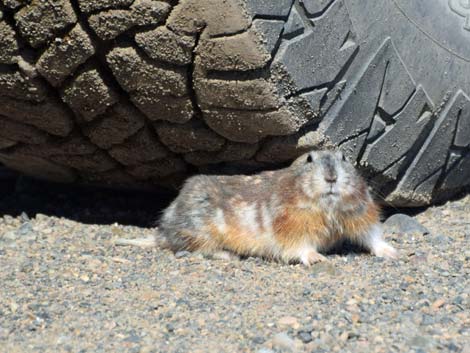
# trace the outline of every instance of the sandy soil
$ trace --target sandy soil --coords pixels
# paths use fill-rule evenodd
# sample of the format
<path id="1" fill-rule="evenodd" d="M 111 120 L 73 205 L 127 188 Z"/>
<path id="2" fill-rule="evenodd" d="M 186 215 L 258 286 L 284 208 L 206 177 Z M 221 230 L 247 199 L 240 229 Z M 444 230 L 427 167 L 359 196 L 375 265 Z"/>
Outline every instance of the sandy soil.
<path id="1" fill-rule="evenodd" d="M 185 253 L 174 254 L 168 251 L 113 246 L 113 240 L 119 237 L 140 237 L 152 234 L 152 224 L 170 197 L 64 187 L 23 179 L 19 181 L 3 180 L 0 189 L 0 343 L 1 352 L 257 352 L 470 352 L 470 197 L 421 211 L 411 218 L 403 216 L 395 228 L 388 228 L 387 239 L 402 252 L 399 261 L 387 261 L 347 249 L 328 255 L 329 262 L 306 268 L 300 265 L 284 265 L 253 258 L 237 261 L 212 260 Z"/>

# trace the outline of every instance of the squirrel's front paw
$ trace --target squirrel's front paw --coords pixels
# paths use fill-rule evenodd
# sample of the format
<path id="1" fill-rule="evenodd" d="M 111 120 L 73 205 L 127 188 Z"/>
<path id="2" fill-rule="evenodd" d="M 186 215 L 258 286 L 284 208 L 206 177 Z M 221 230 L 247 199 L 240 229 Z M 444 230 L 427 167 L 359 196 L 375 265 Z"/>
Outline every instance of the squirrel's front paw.
<path id="1" fill-rule="evenodd" d="M 310 250 L 305 252 L 300 256 L 300 258 L 301 262 L 306 266 L 310 266 L 316 263 L 321 262 L 328 261 L 326 257 L 314 250 Z"/>
<path id="2" fill-rule="evenodd" d="M 382 243 L 376 245 L 373 250 L 373 254 L 377 256 L 377 257 L 381 257 L 391 259 L 396 259 L 400 256 L 397 250 L 386 242 L 380 242 Z"/>

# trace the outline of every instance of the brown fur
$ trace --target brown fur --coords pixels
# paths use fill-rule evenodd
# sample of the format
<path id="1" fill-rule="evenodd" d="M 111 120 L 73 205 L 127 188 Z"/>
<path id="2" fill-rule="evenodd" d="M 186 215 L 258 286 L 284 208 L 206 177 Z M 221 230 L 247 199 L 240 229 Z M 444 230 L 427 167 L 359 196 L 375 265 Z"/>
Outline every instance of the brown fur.
<path id="1" fill-rule="evenodd" d="M 379 222 L 379 218 L 380 212 L 379 207 L 377 204 L 370 202 L 366 210 L 363 214 L 355 215 L 348 217 L 344 217 L 341 221 L 344 225 L 344 229 L 346 234 L 348 234 L 350 238 L 355 239 L 363 234 L 370 226 Z"/>
<path id="2" fill-rule="evenodd" d="M 306 236 L 314 238 L 321 238 L 321 235 L 327 233 L 327 229 L 322 215 L 316 212 L 301 210 L 290 207 L 288 207 L 275 219 L 274 226 L 275 237 L 282 246 L 287 248 L 291 248 L 304 241 Z"/>

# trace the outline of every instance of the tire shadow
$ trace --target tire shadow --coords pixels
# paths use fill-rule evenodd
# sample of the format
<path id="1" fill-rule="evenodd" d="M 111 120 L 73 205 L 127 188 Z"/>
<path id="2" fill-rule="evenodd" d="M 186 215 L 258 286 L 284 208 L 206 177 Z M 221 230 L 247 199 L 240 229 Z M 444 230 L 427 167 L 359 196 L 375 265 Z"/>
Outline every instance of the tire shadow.
<path id="1" fill-rule="evenodd" d="M 54 183 L 17 175 L 13 173 L 0 177 L 0 217 L 8 215 L 14 217 L 22 215 L 33 218 L 38 214 L 66 218 L 82 223 L 103 225 L 116 223 L 142 227 L 154 227 L 162 211 L 176 196 L 176 192 L 163 191 L 159 192 L 108 189 L 97 187 Z"/>

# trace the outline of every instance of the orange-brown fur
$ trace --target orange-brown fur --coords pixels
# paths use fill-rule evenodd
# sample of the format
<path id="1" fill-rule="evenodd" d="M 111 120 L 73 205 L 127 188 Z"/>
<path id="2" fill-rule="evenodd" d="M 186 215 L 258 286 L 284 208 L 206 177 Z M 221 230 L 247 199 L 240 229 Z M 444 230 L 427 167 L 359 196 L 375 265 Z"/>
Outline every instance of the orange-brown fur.
<path id="1" fill-rule="evenodd" d="M 302 243 L 306 240 L 312 240 L 316 242 L 321 242 L 329 237 L 329 233 L 324 216 L 322 213 L 295 209 L 293 208 L 287 208 L 280 216 L 276 218 L 275 225 L 275 237 L 282 246 L 286 248 L 292 248 Z"/>
<path id="2" fill-rule="evenodd" d="M 275 220 L 275 237 L 284 248 L 292 248 L 302 243 L 306 240 L 318 244 L 320 248 L 326 249 L 331 247 L 345 236 L 353 239 L 361 235 L 372 225 L 377 223 L 379 219 L 378 207 L 374 204 L 370 203 L 367 211 L 362 214 L 350 216 L 339 214 L 334 215 L 337 219 L 338 226 L 337 229 L 332 229 L 327 218 L 325 213 L 320 210 L 300 210 L 296 208 L 288 208 Z"/>
<path id="3" fill-rule="evenodd" d="M 372 202 L 368 204 L 366 212 L 364 214 L 347 217 L 343 217 L 341 221 L 344 225 L 345 233 L 349 235 L 350 238 L 355 239 L 363 234 L 370 226 L 379 222 L 380 211 L 378 205 Z"/>

